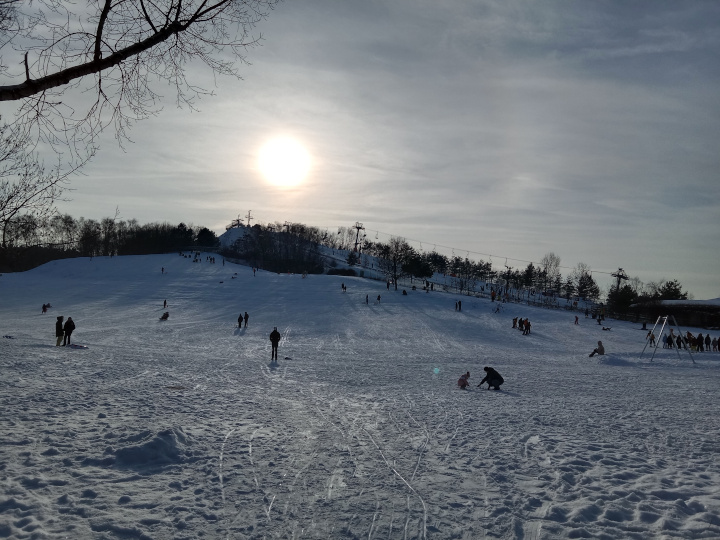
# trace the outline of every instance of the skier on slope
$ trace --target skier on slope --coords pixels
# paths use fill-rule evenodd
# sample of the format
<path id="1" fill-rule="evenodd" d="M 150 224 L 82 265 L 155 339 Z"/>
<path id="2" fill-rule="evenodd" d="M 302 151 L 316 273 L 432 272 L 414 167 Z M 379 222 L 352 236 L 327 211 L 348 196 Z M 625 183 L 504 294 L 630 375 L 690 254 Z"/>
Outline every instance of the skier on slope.
<path id="1" fill-rule="evenodd" d="M 488 389 L 493 388 L 496 390 L 500 390 L 500 385 L 504 384 L 504 379 L 495 369 L 491 367 L 486 366 L 483 368 L 486 373 L 486 375 L 483 379 L 477 386 L 480 387 L 486 382 L 488 383 Z"/>

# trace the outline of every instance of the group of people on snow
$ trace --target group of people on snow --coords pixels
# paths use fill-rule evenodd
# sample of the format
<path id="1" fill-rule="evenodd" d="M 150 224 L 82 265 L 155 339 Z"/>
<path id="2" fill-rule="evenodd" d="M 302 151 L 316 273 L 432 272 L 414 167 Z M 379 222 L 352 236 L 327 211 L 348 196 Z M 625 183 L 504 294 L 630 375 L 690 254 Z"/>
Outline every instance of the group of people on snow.
<path id="1" fill-rule="evenodd" d="M 249 319 L 249 315 L 248 312 L 244 312 L 244 315 L 241 313 L 238 318 L 238 328 L 242 328 L 243 326 L 243 320 L 245 324 L 246 329 L 248 324 Z"/>
<path id="2" fill-rule="evenodd" d="M 694 352 L 716 352 L 720 351 L 720 340 L 717 338 L 711 338 L 708 332 L 704 337 L 700 332 L 696 337 L 688 330 L 684 336 L 679 333 L 676 335 L 672 327 L 669 334 L 663 334 L 661 339 L 663 348 L 689 349 Z M 656 337 L 651 329 L 646 336 L 646 340 L 649 340 L 649 345 L 656 346 Z"/>
<path id="3" fill-rule="evenodd" d="M 517 328 L 522 331 L 523 335 L 527 335 L 530 334 L 531 324 L 528 318 L 522 318 L 518 319 L 518 317 L 513 317 L 513 324 L 512 328 Z"/>
<path id="4" fill-rule="evenodd" d="M 62 346 L 67 346 L 71 345 L 71 336 L 76 327 L 74 322 L 70 316 L 63 324 L 64 316 L 58 316 L 56 322 L 56 346 L 61 346 L 61 340 L 62 342 Z"/>

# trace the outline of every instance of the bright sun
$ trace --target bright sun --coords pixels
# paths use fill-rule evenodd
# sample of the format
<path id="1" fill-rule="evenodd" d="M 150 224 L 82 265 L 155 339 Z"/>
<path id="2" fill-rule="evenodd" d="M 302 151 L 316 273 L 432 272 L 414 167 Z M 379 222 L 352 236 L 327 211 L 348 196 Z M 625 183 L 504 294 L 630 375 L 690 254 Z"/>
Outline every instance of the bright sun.
<path id="1" fill-rule="evenodd" d="M 307 175 L 310 165 L 310 157 L 306 150 L 294 139 L 287 137 L 278 137 L 267 142 L 260 150 L 258 161 L 259 168 L 268 181 L 277 186 L 284 187 L 291 187 L 300 183 Z"/>

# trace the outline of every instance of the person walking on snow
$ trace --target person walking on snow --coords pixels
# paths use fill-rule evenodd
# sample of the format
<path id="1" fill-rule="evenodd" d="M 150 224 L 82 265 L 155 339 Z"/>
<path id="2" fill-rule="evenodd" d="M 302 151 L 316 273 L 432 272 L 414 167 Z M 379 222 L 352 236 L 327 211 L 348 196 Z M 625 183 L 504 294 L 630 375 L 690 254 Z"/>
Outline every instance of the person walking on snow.
<path id="1" fill-rule="evenodd" d="M 64 334 L 63 346 L 69 346 L 71 343 L 71 335 L 75 328 L 75 324 L 70 316 L 65 323 L 64 328 Z"/>
<path id="2" fill-rule="evenodd" d="M 605 354 L 605 350 L 603 345 L 601 341 L 598 341 L 598 345 L 588 357 L 592 357 L 596 354 L 600 355 L 604 355 Z"/>
<path id="3" fill-rule="evenodd" d="M 494 388 L 494 390 L 500 390 L 500 385 L 504 384 L 504 378 L 493 368 L 487 366 L 483 368 L 486 373 L 486 375 L 483 379 L 477 386 L 480 387 L 486 382 L 488 383 L 488 391 L 490 388 Z"/>
<path id="4" fill-rule="evenodd" d="M 56 346 L 60 346 L 64 335 L 63 326 L 63 322 L 64 318 L 63 316 L 59 316 L 57 317 L 56 326 Z"/>
<path id="5" fill-rule="evenodd" d="M 249 317 L 249 316 L 248 312 L 245 312 L 244 315 L 245 328 L 247 328 Z"/>
<path id="6" fill-rule="evenodd" d="M 269 337 L 271 342 L 271 360 L 277 361 L 278 346 L 281 336 L 276 327 L 273 328 L 275 329 L 271 332 Z"/>

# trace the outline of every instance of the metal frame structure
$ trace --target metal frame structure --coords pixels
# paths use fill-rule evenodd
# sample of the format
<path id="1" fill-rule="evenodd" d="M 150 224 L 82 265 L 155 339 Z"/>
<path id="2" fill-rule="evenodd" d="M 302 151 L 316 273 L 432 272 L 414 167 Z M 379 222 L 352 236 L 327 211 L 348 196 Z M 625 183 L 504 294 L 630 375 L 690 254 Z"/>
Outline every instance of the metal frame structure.
<path id="1" fill-rule="evenodd" d="M 662 336 L 666 327 L 671 319 L 673 324 L 677 329 L 685 345 L 685 341 L 682 330 L 673 315 L 658 316 L 655 324 L 650 332 L 654 334 L 658 325 L 662 320 L 662 325 L 658 334 L 660 337 L 655 341 L 655 345 L 653 349 L 653 353 L 650 360 L 652 362 Z M 688 346 L 686 344 L 685 348 L 691 359 L 694 365 L 696 363 Z M 640 354 L 641 358 L 649 344 L 649 340 L 646 340 L 645 346 Z M 681 359 L 680 352 L 675 343 L 673 343 L 673 347 L 676 351 L 679 359 Z"/>

